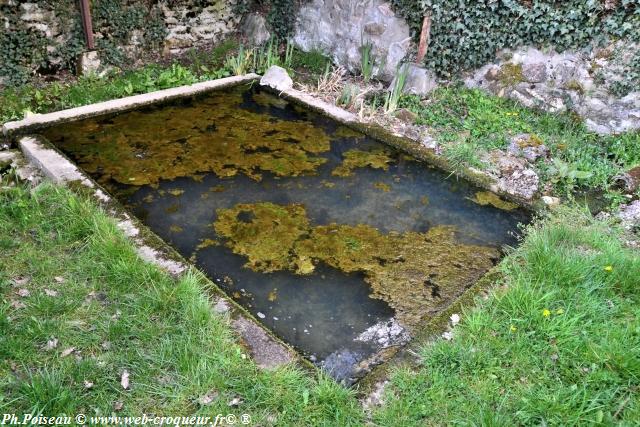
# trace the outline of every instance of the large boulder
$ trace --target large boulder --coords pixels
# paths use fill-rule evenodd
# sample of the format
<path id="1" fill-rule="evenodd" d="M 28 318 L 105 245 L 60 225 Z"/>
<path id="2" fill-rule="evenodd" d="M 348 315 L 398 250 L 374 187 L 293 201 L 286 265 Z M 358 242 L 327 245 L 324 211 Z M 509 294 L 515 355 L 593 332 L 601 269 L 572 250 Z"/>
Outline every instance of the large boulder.
<path id="1" fill-rule="evenodd" d="M 293 81 L 284 68 L 274 65 L 267 70 L 263 76 L 260 81 L 260 85 L 267 86 L 280 91 L 284 91 L 290 89 L 293 85 Z"/>
<path id="2" fill-rule="evenodd" d="M 373 47 L 372 51 L 378 65 L 374 71 L 378 77 L 389 82 L 395 74 L 397 66 L 407 54 L 411 44 L 411 37 L 409 27 L 405 21 L 394 14 L 389 4 L 380 0 L 359 1 L 353 0 L 313 0 L 300 9 L 295 27 L 294 42 L 301 49 L 307 51 L 318 49 L 330 55 L 336 63 L 343 65 L 351 72 L 358 72 L 361 67 L 361 46 L 365 43 L 371 43 Z"/>

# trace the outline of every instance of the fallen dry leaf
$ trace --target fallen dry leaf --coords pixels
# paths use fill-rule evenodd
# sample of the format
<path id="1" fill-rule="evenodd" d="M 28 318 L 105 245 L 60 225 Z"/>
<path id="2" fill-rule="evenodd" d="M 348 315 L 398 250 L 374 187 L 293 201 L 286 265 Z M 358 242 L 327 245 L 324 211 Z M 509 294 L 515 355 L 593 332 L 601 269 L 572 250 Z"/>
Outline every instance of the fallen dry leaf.
<path id="1" fill-rule="evenodd" d="M 44 291 L 47 296 L 54 297 L 58 296 L 58 292 L 54 290 L 46 289 L 45 287 Z"/>
<path id="2" fill-rule="evenodd" d="M 22 288 L 15 293 L 21 297 L 28 297 L 30 296 L 30 292 L 28 289 Z"/>
<path id="3" fill-rule="evenodd" d="M 239 397 L 235 397 L 230 401 L 228 402 L 228 406 L 233 407 L 237 407 L 243 403 L 243 399 Z"/>
<path id="4" fill-rule="evenodd" d="M 129 382 L 129 374 L 127 370 L 124 370 L 124 371 L 121 376 L 121 386 L 124 388 L 122 389 L 128 390 L 130 385 Z"/>
<path id="5" fill-rule="evenodd" d="M 45 350 L 52 350 L 56 348 L 58 344 L 58 340 L 57 338 L 53 338 L 49 340 L 48 339 L 46 346 L 45 345 Z"/>
<path id="6" fill-rule="evenodd" d="M 114 411 L 118 411 L 122 410 L 123 406 L 123 402 L 119 401 L 117 401 L 113 403 L 113 407 Z"/>
<path id="7" fill-rule="evenodd" d="M 75 351 L 75 347 L 70 347 L 62 351 L 61 356 L 62 357 L 66 357 L 73 353 Z"/>
<path id="8" fill-rule="evenodd" d="M 26 305 L 20 301 L 14 300 L 16 301 L 12 301 L 10 305 L 14 308 L 17 309 L 21 309 L 26 307 Z"/>
<path id="9" fill-rule="evenodd" d="M 13 278 L 12 277 L 12 282 L 13 282 L 15 286 L 22 286 L 30 282 L 30 277 L 26 276 L 17 276 Z"/>
<path id="10" fill-rule="evenodd" d="M 214 390 L 212 390 L 207 393 L 199 398 L 197 400 L 199 404 L 203 406 L 207 406 L 211 404 L 218 396 L 218 393 Z"/>
<path id="11" fill-rule="evenodd" d="M 54 281 L 58 283 L 64 283 L 65 281 L 65 279 L 64 278 L 60 276 L 56 276 L 55 278 L 54 276 Z"/>

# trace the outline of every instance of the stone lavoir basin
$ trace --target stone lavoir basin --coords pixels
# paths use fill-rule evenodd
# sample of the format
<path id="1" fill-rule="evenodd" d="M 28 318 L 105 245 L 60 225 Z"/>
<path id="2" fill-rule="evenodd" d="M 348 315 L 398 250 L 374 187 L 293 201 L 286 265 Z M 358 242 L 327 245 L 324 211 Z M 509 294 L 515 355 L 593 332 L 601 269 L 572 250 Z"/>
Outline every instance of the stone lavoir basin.
<path id="1" fill-rule="evenodd" d="M 256 87 L 242 86 L 133 111 L 62 124 L 44 130 L 42 134 L 102 185 L 145 224 L 208 275 L 222 289 L 272 331 L 338 380 L 350 383 L 389 348 L 405 344 L 424 322 L 447 307 L 499 260 L 503 247 L 516 243 L 517 224 L 528 222 L 528 213 L 514 205 L 323 116 L 304 109 Z"/>

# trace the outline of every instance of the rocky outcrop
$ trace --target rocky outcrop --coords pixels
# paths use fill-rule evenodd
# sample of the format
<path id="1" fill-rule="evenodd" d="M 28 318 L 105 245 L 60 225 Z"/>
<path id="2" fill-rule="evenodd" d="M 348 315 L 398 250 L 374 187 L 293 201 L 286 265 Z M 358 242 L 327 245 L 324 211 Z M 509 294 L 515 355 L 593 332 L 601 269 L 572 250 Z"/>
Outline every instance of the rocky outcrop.
<path id="1" fill-rule="evenodd" d="M 580 52 L 544 52 L 531 48 L 501 52 L 496 62 L 485 66 L 467 75 L 465 82 L 468 87 L 478 87 L 497 95 L 515 100 L 527 107 L 537 108 L 554 113 L 573 111 L 582 117 L 590 130 L 602 134 L 623 132 L 640 128 L 640 90 L 621 97 L 614 96 L 607 88 L 624 78 L 622 69 L 612 52 L 618 50 L 616 57 L 623 60 L 627 51 L 633 52 L 637 49 L 637 45 L 622 42 L 618 42 L 606 48 Z"/>
<path id="2" fill-rule="evenodd" d="M 361 67 L 361 46 L 366 43 L 371 43 L 373 47 L 372 51 L 378 66 L 374 71 L 377 77 L 389 82 L 396 73 L 397 66 L 407 55 L 411 45 L 410 29 L 405 21 L 394 14 L 389 3 L 378 0 L 357 1 L 353 0 L 314 0 L 300 8 L 295 28 L 294 42 L 298 47 L 306 51 L 318 49 L 331 56 L 335 62 L 344 66 L 351 72 L 358 73 Z"/>

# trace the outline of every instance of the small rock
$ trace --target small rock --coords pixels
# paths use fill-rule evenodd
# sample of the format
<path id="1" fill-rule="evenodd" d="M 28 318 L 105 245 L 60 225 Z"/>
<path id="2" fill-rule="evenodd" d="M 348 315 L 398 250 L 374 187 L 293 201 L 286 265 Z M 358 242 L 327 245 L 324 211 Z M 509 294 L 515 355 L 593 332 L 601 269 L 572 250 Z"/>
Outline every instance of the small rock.
<path id="1" fill-rule="evenodd" d="M 395 117 L 404 122 L 411 124 L 415 123 L 417 116 L 416 114 L 409 110 L 404 108 L 399 110 L 395 113 Z"/>
<path id="2" fill-rule="evenodd" d="M 544 196 L 541 198 L 543 202 L 547 207 L 552 208 L 559 206 L 561 202 L 561 199 L 556 197 L 546 196 Z"/>
<path id="3" fill-rule="evenodd" d="M 58 296 L 58 292 L 54 290 L 46 289 L 45 287 L 44 292 L 47 296 L 54 297 Z"/>
<path id="4" fill-rule="evenodd" d="M 261 319 L 264 319 L 266 317 L 265 314 L 264 314 L 261 312 L 257 312 L 257 316 Z"/>
<path id="5" fill-rule="evenodd" d="M 435 76 L 432 72 L 414 64 L 409 64 L 404 66 L 407 67 L 407 74 L 404 87 L 404 93 L 408 93 L 418 95 L 425 95 L 437 88 L 438 84 Z M 394 87 L 396 76 L 392 81 L 389 87 L 389 90 Z"/>
<path id="6" fill-rule="evenodd" d="M 498 168 L 499 176 L 497 186 L 497 191 L 506 193 L 522 200 L 529 201 L 533 199 L 539 188 L 539 178 L 535 171 L 528 167 L 528 163 L 523 159 L 519 158 L 497 151 L 492 154 Z"/>
<path id="7" fill-rule="evenodd" d="M 94 384 L 93 382 L 86 380 L 84 380 L 83 385 L 84 383 L 84 388 L 88 390 L 92 388 L 93 388 Z"/>
<path id="8" fill-rule="evenodd" d="M 525 81 L 532 83 L 539 83 L 543 82 L 547 80 L 547 71 L 545 63 L 533 63 L 529 64 L 522 64 L 522 75 Z"/>
<path id="9" fill-rule="evenodd" d="M 30 296 L 30 292 L 28 289 L 22 288 L 15 293 L 21 297 L 28 297 Z"/>
<path id="10" fill-rule="evenodd" d="M 453 333 L 448 331 L 442 334 L 442 338 L 448 341 L 451 341 L 453 338 Z"/>
<path id="11" fill-rule="evenodd" d="M 260 80 L 260 84 L 263 86 L 268 86 L 280 91 L 284 91 L 289 89 L 293 87 L 293 82 L 291 78 L 285 69 L 276 65 L 273 65 L 268 69 Z"/>
<path id="12" fill-rule="evenodd" d="M 544 145 L 542 140 L 535 135 L 529 134 L 520 134 L 512 138 L 507 150 L 511 154 L 518 157 L 523 157 L 527 160 L 532 163 L 541 157 L 547 157 L 549 153 L 549 149 Z"/>

